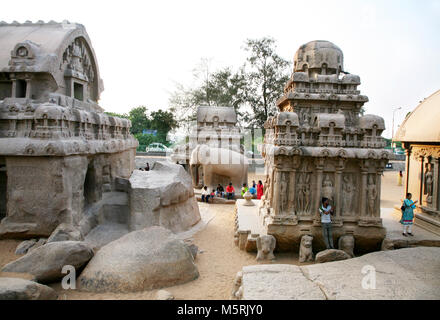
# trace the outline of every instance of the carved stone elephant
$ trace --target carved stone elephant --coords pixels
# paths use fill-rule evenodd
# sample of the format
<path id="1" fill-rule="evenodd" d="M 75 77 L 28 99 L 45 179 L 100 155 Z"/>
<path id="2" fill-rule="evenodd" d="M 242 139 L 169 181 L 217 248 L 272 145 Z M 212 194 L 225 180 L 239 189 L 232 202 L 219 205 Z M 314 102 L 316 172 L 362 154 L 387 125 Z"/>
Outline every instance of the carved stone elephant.
<path id="1" fill-rule="evenodd" d="M 243 183 L 247 183 L 248 159 L 242 154 L 232 150 L 220 148 L 210 147 L 207 145 L 199 145 L 191 152 L 190 163 L 190 170 L 193 181 L 193 185 L 197 187 L 208 186 L 211 190 L 216 188 L 219 183 L 225 187 L 231 181 L 237 193 L 239 192 Z"/>

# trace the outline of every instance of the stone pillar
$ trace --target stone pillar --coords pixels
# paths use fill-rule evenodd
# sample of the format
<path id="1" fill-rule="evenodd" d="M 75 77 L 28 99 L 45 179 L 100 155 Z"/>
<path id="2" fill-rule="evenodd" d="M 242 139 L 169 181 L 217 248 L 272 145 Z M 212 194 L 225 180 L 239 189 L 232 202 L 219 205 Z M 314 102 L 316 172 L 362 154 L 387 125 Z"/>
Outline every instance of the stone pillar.
<path id="1" fill-rule="evenodd" d="M 366 207 L 367 187 L 368 173 L 368 169 L 366 166 L 362 166 L 361 169 L 361 181 L 360 200 L 360 216 L 365 218 L 366 214 Z"/>
<path id="2" fill-rule="evenodd" d="M 32 90 L 31 85 L 31 81 L 30 79 L 26 79 L 26 93 L 25 97 L 28 99 L 31 99 L 31 94 Z"/>
<path id="3" fill-rule="evenodd" d="M 406 168 L 405 177 L 406 175 L 405 184 L 405 193 L 404 197 L 406 197 L 407 192 L 408 194 L 409 186 L 409 179 L 410 161 L 411 151 L 411 147 L 409 147 L 406 151 Z"/>
<path id="4" fill-rule="evenodd" d="M 296 173 L 296 169 L 292 169 L 289 174 L 289 178 L 288 195 L 288 211 L 292 216 L 296 214 L 294 212 L 295 204 L 295 191 Z"/>
<path id="5" fill-rule="evenodd" d="M 273 193 L 272 197 L 273 201 L 273 206 L 275 215 L 281 214 L 280 209 L 280 189 L 281 175 L 282 173 L 279 168 L 276 168 L 274 174 L 273 189 Z"/>
<path id="6" fill-rule="evenodd" d="M 341 217 L 342 207 L 342 173 L 345 166 L 344 164 L 344 160 L 341 159 L 336 169 L 335 176 L 335 203 L 336 209 L 335 214 L 335 218 L 339 218 Z"/>
<path id="7" fill-rule="evenodd" d="M 319 207 L 321 202 L 322 188 L 323 173 L 324 165 L 324 158 L 320 158 L 316 160 L 316 182 L 315 195 L 313 198 L 313 202 L 311 206 L 311 211 L 312 209 L 311 215 L 317 217 L 318 220 L 320 220 L 319 211 Z"/>
<path id="8" fill-rule="evenodd" d="M 423 197 L 424 187 L 423 189 L 424 183 L 424 157 L 422 156 L 419 157 L 420 165 L 420 173 L 419 177 L 420 182 L 419 195 L 419 205 L 423 205 Z"/>
<path id="9" fill-rule="evenodd" d="M 380 208 L 381 190 L 381 179 L 383 171 L 379 170 L 377 171 L 376 180 L 377 195 L 376 204 L 376 211 L 374 215 L 376 217 L 380 218 Z"/>
<path id="10" fill-rule="evenodd" d="M 440 185 L 439 176 L 439 159 L 437 158 L 432 158 L 433 168 L 433 183 L 432 202 L 432 206 L 434 210 L 440 210 L 439 199 L 439 183 Z"/>

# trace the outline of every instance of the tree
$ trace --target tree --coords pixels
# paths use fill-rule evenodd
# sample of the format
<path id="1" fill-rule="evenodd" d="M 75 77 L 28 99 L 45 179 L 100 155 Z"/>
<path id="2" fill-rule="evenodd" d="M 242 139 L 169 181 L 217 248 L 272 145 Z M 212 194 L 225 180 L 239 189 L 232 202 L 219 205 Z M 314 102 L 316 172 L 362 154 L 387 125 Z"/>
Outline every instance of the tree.
<path id="1" fill-rule="evenodd" d="M 211 73 L 209 71 L 209 66 L 204 59 L 202 62 L 195 70 L 193 75 L 196 80 L 198 80 L 198 84 L 193 88 L 186 88 L 180 84 L 176 84 L 176 91 L 172 93 L 170 100 L 170 104 L 180 115 L 179 122 L 185 124 L 196 119 L 197 107 L 202 105 L 213 106 L 231 106 L 235 108 L 237 113 L 240 115 L 239 108 L 244 101 L 244 94 L 246 86 L 246 81 L 245 76 L 241 69 L 237 72 L 233 72 L 231 68 L 227 67 Z"/>
<path id="2" fill-rule="evenodd" d="M 110 116 L 122 118 L 128 119 L 130 117 L 126 114 L 121 114 L 113 112 L 103 112 L 106 114 Z"/>
<path id="3" fill-rule="evenodd" d="M 130 130 L 132 134 L 135 134 L 142 133 L 144 129 L 148 129 L 150 126 L 150 120 L 148 117 L 147 112 L 147 108 L 144 106 L 141 106 L 134 108 L 129 111 L 128 118 L 131 122 L 132 126 Z"/>
<path id="4" fill-rule="evenodd" d="M 261 39 L 247 39 L 245 49 L 249 54 L 245 67 L 246 80 L 247 84 L 246 97 L 245 99 L 254 114 L 248 114 L 247 119 L 251 126 L 262 127 L 269 116 L 273 116 L 276 111 L 276 102 L 283 94 L 284 87 L 289 79 L 288 68 L 291 64 L 279 56 L 275 51 L 276 47 L 274 39 L 265 37 Z"/>
<path id="5" fill-rule="evenodd" d="M 160 109 L 151 113 L 150 128 L 158 131 L 157 135 L 161 143 L 165 143 L 167 140 L 167 134 L 172 130 L 178 127 L 178 121 L 174 118 L 174 114 L 175 110 L 173 108 L 169 111 L 164 111 Z"/>

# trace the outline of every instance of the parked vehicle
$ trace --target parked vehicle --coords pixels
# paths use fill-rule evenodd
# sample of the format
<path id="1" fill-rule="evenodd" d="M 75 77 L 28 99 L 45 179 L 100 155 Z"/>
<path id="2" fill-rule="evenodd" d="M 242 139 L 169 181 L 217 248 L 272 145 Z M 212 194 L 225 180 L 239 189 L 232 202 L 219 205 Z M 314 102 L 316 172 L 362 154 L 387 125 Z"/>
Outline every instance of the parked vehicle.
<path id="1" fill-rule="evenodd" d="M 170 152 L 173 150 L 169 148 L 168 147 L 161 143 L 151 143 L 151 144 L 147 146 L 145 151 L 148 153 L 151 152 L 165 153 Z"/>

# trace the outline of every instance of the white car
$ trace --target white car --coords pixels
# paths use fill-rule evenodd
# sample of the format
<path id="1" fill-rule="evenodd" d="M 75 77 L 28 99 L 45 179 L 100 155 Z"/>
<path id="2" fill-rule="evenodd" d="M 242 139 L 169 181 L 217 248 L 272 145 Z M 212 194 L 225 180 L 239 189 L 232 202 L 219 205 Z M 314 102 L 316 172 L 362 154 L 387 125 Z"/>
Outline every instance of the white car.
<path id="1" fill-rule="evenodd" d="M 165 144 L 159 143 L 152 143 L 146 147 L 146 152 L 161 152 L 165 153 L 173 151 L 172 150 L 164 145 Z"/>

